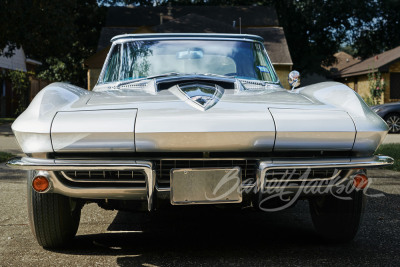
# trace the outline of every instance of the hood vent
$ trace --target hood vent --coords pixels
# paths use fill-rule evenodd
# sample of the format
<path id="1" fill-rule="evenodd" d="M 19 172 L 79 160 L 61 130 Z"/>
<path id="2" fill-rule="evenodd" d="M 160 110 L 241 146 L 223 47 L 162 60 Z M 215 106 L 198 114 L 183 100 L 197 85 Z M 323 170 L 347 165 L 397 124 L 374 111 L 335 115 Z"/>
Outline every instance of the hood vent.
<path id="1" fill-rule="evenodd" d="M 217 85 L 212 84 L 200 83 L 184 83 L 186 84 L 181 84 L 174 86 L 169 89 L 172 93 L 182 100 L 195 108 L 200 110 L 205 111 L 217 104 L 219 100 L 220 100 L 224 93 L 224 88 Z"/>
<path id="2" fill-rule="evenodd" d="M 190 83 L 205 84 L 203 83 L 210 84 L 214 84 L 219 86 L 226 90 L 233 89 L 235 89 L 235 83 L 233 82 L 215 80 L 207 79 L 208 80 L 198 79 L 179 79 L 181 80 L 176 80 L 170 81 L 172 80 L 158 82 L 157 85 L 157 89 L 158 91 L 167 90 L 176 85 L 180 85 Z"/>

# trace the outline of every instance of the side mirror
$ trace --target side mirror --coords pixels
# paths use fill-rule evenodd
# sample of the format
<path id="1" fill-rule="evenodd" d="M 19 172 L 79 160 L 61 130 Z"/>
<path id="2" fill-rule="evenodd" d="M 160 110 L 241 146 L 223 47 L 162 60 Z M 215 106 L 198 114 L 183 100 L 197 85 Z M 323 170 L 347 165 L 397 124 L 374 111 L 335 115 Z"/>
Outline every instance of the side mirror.
<path id="1" fill-rule="evenodd" d="M 288 76 L 288 82 L 291 87 L 292 87 L 291 90 L 293 90 L 297 87 L 300 86 L 300 73 L 298 71 L 294 70 L 290 72 Z"/>

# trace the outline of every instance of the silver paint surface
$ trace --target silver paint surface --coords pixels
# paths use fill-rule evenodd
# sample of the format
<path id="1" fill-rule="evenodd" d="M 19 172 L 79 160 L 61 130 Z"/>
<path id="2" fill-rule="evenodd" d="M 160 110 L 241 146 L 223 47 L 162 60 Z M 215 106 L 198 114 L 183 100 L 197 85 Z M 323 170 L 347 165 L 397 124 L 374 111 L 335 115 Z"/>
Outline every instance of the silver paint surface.
<path id="1" fill-rule="evenodd" d="M 226 90 L 217 104 L 205 111 L 196 109 L 166 89 L 153 94 L 138 90 L 113 90 L 98 92 L 91 92 L 69 85 L 57 83 L 50 85 L 41 91 L 28 108 L 14 123 L 12 128 L 24 153 L 35 153 L 59 151 L 89 151 L 135 151 L 134 144 L 130 143 L 135 137 L 136 151 L 261 151 L 284 150 L 334 149 L 345 150 L 352 150 L 361 156 L 371 155 L 384 139 L 388 128 L 384 121 L 365 104 L 354 91 L 342 84 L 329 82 L 296 89 L 293 93 L 279 88 L 259 90 Z M 54 149 L 51 144 L 50 131 L 54 144 Z M 133 110 L 137 111 L 136 123 Z M 85 131 L 86 137 L 78 136 Z M 119 148 L 117 142 L 122 144 Z"/>
<path id="2" fill-rule="evenodd" d="M 107 110 L 85 111 L 63 112 L 58 112 L 55 117 L 51 129 L 51 136 L 54 152 L 84 152 L 89 151 L 108 152 L 131 151 L 135 151 L 134 132 L 134 127 L 137 110 L 133 109 L 123 109 L 121 110 Z"/>

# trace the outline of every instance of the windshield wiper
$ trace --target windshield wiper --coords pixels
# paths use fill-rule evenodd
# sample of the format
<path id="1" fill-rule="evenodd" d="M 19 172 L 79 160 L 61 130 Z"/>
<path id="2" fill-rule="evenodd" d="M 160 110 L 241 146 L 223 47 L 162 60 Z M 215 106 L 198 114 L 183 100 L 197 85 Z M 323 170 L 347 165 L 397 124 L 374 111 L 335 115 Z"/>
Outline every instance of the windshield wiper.
<path id="1" fill-rule="evenodd" d="M 156 75 L 140 78 L 135 79 L 131 80 L 123 81 L 117 83 L 115 87 L 117 87 L 117 88 L 123 85 L 125 85 L 138 82 L 145 80 L 148 80 L 156 78 L 171 76 L 183 75 L 183 74 L 175 72 L 169 72 L 171 73 L 167 73 Z"/>
<path id="2" fill-rule="evenodd" d="M 211 73 L 200 74 L 192 73 L 182 73 L 174 72 L 170 72 L 168 73 L 164 73 L 162 74 L 145 77 L 132 80 L 118 82 L 115 87 L 119 87 L 125 85 L 138 82 L 140 81 L 153 79 L 157 78 L 173 76 L 192 75 L 198 75 L 211 76 L 225 78 L 233 78 L 236 76 L 231 76 L 215 74 Z"/>
<path id="3" fill-rule="evenodd" d="M 210 76 L 220 77 L 227 78 L 234 78 L 237 76 L 231 75 L 224 75 L 209 73 L 204 73 L 206 74 L 201 74 L 199 75 Z"/>
<path id="4" fill-rule="evenodd" d="M 184 74 L 176 72 L 172 72 L 168 73 L 165 73 L 157 75 L 149 76 L 145 78 L 147 79 L 151 79 L 163 77 L 174 76 L 183 75 L 187 75 L 185 74 Z"/>

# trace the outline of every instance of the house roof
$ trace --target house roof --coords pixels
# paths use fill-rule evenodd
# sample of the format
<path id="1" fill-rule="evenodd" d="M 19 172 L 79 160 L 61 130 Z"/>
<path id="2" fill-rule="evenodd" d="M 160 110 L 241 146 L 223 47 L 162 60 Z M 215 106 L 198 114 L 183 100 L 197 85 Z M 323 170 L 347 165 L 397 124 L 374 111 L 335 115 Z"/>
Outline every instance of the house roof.
<path id="1" fill-rule="evenodd" d="M 241 18 L 242 27 L 273 26 L 278 26 L 279 24 L 275 9 L 271 7 L 261 6 L 171 6 L 171 16 L 168 15 L 168 6 L 148 7 L 137 6 L 135 7 L 109 7 L 106 20 L 106 27 L 138 27 L 144 25 L 155 26 L 160 24 L 160 13 L 163 13 L 163 21 L 166 22 L 193 13 L 200 14 L 211 19 L 216 20 L 220 23 L 225 23 L 232 26 L 233 21 L 236 21 L 236 25 L 239 26 L 239 18 Z"/>
<path id="2" fill-rule="evenodd" d="M 357 58 L 355 58 L 351 55 L 345 52 L 341 51 L 342 52 L 335 53 L 334 56 L 336 59 L 336 63 L 335 63 L 332 65 L 327 67 L 325 66 L 321 66 L 324 68 L 334 74 L 339 72 L 344 69 L 354 65 L 355 64 L 359 63 L 361 60 Z"/>
<path id="3" fill-rule="evenodd" d="M 118 35 L 125 34 L 133 33 L 137 28 L 138 27 L 103 27 L 101 30 L 99 39 L 98 43 L 97 52 L 98 52 L 110 46 L 110 41 L 113 37 Z"/>
<path id="4" fill-rule="evenodd" d="M 239 30 L 235 28 L 228 24 L 211 19 L 207 17 L 192 13 L 188 14 L 157 26 L 153 28 L 156 32 L 161 33 L 239 33 Z"/>
<path id="5" fill-rule="evenodd" d="M 11 57 L 7 57 L 3 55 L 0 56 L 0 68 L 4 69 L 15 70 L 19 70 L 26 71 L 26 59 L 24 51 L 21 46 L 21 48 L 15 48 L 14 53 Z M 4 51 L 8 51 L 8 47 L 7 46 L 4 50 Z"/>
<path id="6" fill-rule="evenodd" d="M 102 28 L 98 44 L 97 53 L 91 57 L 85 60 L 85 64 L 93 68 L 100 68 L 104 61 L 108 50 L 110 46 L 110 40 L 115 36 L 123 34 L 140 33 L 233 33 L 239 33 L 239 27 L 233 27 L 231 18 L 238 16 L 242 17 L 242 34 L 249 34 L 258 35 L 264 38 L 264 44 L 267 50 L 271 60 L 275 65 L 279 64 L 284 65 L 293 65 L 284 33 L 283 28 L 279 27 L 270 27 L 268 23 L 278 25 L 275 9 L 267 7 L 198 7 L 173 7 L 172 12 L 172 16 L 164 16 L 163 24 L 159 25 L 160 21 L 159 14 L 161 10 L 167 14 L 167 7 L 135 7 L 131 8 L 123 7 L 110 7 L 107 19 L 107 27 Z M 243 27 L 246 25 L 257 26 L 249 28 Z M 238 17 L 236 17 L 236 26 L 238 26 Z M 254 24 L 245 24 L 249 21 Z M 187 13 L 192 10 L 194 13 Z M 228 23 L 220 22 L 227 21 Z"/>
<path id="7" fill-rule="evenodd" d="M 392 63 L 400 59 L 400 46 L 369 58 L 360 62 L 349 67 L 345 68 L 338 73 L 338 77 L 348 77 L 361 75 L 369 73 L 372 69 L 376 69 L 382 72 L 388 71 L 388 66 Z"/>

